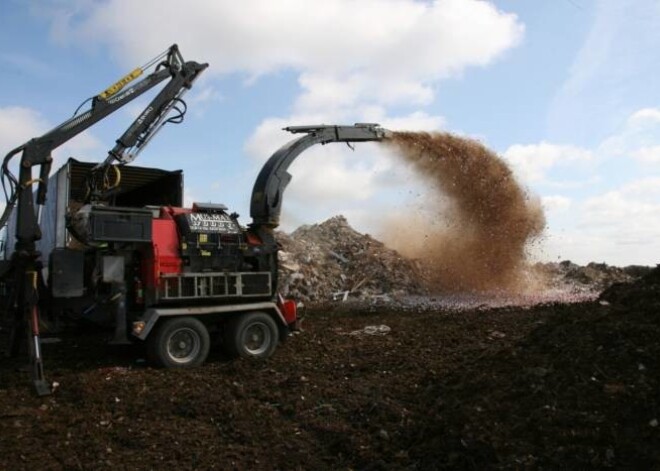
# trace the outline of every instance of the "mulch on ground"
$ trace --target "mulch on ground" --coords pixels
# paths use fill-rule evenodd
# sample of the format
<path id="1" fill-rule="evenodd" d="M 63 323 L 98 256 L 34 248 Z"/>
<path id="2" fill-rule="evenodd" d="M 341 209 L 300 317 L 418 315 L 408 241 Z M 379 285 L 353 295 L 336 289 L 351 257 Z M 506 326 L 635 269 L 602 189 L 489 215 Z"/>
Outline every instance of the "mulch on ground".
<path id="1" fill-rule="evenodd" d="M 301 334 L 289 338 L 268 361 L 230 361 L 215 351 L 205 366 L 191 370 L 160 370 L 148 366 L 139 347 L 119 349 L 104 346 L 100 332 L 63 336 L 62 342 L 43 345 L 48 379 L 61 385 L 51 397 L 39 398 L 33 392 L 18 359 L 3 359 L 0 365 L 0 469 L 154 469 L 163 467 L 185 469 L 613 469 L 650 469 L 660 467 L 660 314 L 657 284 L 648 276 L 643 287 L 620 286 L 607 297 L 593 303 L 453 312 L 333 312 L 330 308 L 310 313 Z M 370 325 L 387 325 L 391 330 L 370 335 L 360 331 Z M 634 302 L 626 297 L 626 290 L 636 289 Z"/>

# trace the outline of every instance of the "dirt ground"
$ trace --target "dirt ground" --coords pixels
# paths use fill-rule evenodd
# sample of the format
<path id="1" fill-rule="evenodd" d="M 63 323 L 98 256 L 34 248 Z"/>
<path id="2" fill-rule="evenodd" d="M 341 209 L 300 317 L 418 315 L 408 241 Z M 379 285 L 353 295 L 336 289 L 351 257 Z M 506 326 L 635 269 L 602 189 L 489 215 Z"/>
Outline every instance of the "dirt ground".
<path id="1" fill-rule="evenodd" d="M 619 287 L 605 302 L 452 312 L 353 312 L 313 311 L 306 317 L 304 332 L 287 340 L 271 359 L 262 362 L 230 361 L 215 352 L 204 367 L 180 371 L 154 369 L 145 364 L 139 348 L 116 349 L 103 345 L 101 334 L 62 338 L 62 342 L 44 344 L 48 380 L 61 383 L 53 397 L 37 398 L 16 360 L 3 359 L 0 368 L 0 469 L 161 469 L 385 469 L 660 469 L 660 297 L 656 286 L 645 302 L 637 292 L 632 302 Z M 382 335 L 350 334 L 371 325 L 386 325 L 392 330 Z"/>

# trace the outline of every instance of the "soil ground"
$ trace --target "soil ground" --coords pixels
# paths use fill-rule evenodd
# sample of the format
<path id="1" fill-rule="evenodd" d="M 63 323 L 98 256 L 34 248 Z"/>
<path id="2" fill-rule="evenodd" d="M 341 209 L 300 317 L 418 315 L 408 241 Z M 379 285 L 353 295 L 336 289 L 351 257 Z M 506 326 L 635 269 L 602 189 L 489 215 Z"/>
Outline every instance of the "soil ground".
<path id="1" fill-rule="evenodd" d="M 657 304 L 628 306 L 592 303 L 452 312 L 337 312 L 321 310 L 310 313 L 304 323 L 304 332 L 287 340 L 268 361 L 229 361 L 217 352 L 200 368 L 189 370 L 161 370 L 148 367 L 139 348 L 114 349 L 103 344 L 101 334 L 62 337 L 62 342 L 43 345 L 48 379 L 62 384 L 53 396 L 37 398 L 17 360 L 3 359 L 0 367 L 0 469 L 167 469 L 400 469 L 660 469 L 660 311 Z M 391 327 L 386 335 L 349 334 L 371 324 Z"/>

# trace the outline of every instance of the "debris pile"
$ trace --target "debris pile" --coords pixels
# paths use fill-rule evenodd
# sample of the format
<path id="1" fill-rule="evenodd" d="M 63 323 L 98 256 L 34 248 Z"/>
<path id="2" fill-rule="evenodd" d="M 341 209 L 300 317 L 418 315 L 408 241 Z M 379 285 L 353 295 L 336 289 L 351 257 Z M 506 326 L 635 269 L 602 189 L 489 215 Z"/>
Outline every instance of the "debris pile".
<path id="1" fill-rule="evenodd" d="M 285 295 L 308 302 L 343 301 L 356 299 L 374 301 L 382 300 L 386 301 L 405 295 L 423 295 L 427 293 L 424 274 L 417 262 L 405 258 L 369 235 L 360 233 L 352 229 L 344 216 L 336 216 L 320 224 L 302 226 L 290 235 L 279 233 L 278 240 L 281 245 L 279 290 Z"/>
<path id="2" fill-rule="evenodd" d="M 527 277 L 539 280 L 534 287 L 523 293 L 512 293 L 505 291 L 455 291 L 452 286 L 439 285 L 424 263 L 405 257 L 369 235 L 359 233 L 351 227 L 344 216 L 336 216 L 320 224 L 302 226 L 291 234 L 277 233 L 281 245 L 279 290 L 283 295 L 317 304 L 330 302 L 356 301 L 377 304 L 386 303 L 404 308 L 421 308 L 460 310 L 511 305 L 528 306 L 553 302 L 580 302 L 594 299 L 604 290 L 619 283 L 629 283 L 649 273 L 653 269 L 640 266 L 616 267 L 601 263 L 590 263 L 584 267 L 567 260 L 557 263 L 537 263 L 526 268 Z"/>
<path id="3" fill-rule="evenodd" d="M 649 308 L 657 308 L 660 304 L 660 265 L 658 265 L 643 276 L 633 282 L 625 282 L 613 284 L 602 293 L 599 299 L 603 302 L 621 306 L 626 306 L 631 308 L 643 306 Z"/>
<path id="4" fill-rule="evenodd" d="M 602 263 L 591 262 L 585 266 L 581 266 L 570 261 L 566 260 L 558 263 L 539 263 L 535 265 L 535 272 L 544 279 L 545 284 L 549 287 L 581 292 L 590 292 L 599 293 L 616 283 L 629 283 L 651 271 L 650 267 L 637 266 L 617 267 Z"/>

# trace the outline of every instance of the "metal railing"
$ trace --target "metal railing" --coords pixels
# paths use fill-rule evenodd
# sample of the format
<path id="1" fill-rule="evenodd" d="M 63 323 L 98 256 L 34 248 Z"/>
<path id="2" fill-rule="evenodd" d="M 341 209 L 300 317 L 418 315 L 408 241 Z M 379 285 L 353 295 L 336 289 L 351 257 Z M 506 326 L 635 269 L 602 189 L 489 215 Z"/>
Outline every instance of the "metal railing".
<path id="1" fill-rule="evenodd" d="M 197 273 L 165 274 L 161 275 L 159 290 L 159 299 L 166 300 L 200 299 L 209 298 L 263 297 L 271 295 L 272 289 L 271 272 L 235 272 L 225 273 L 213 272 L 211 273 Z"/>

